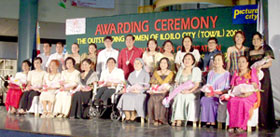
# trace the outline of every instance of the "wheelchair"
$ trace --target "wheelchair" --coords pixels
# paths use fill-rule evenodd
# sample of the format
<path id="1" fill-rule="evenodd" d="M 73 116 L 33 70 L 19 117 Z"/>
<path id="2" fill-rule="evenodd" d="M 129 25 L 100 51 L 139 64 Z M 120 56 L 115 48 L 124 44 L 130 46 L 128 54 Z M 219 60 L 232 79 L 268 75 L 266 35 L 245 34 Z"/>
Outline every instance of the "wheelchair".
<path id="1" fill-rule="evenodd" d="M 110 115 L 110 119 L 114 121 L 119 121 L 121 118 L 121 114 L 119 110 L 117 108 L 118 99 L 120 98 L 120 92 L 124 87 L 124 85 L 119 83 L 115 89 L 116 90 L 114 94 L 108 99 L 106 105 L 95 105 L 94 102 L 95 101 L 94 99 L 98 89 L 100 88 L 98 87 L 96 83 L 94 86 L 93 95 L 91 101 L 89 103 L 89 107 L 88 114 L 87 116 L 92 119 L 93 118 L 99 118 L 103 117 L 109 110 Z"/>

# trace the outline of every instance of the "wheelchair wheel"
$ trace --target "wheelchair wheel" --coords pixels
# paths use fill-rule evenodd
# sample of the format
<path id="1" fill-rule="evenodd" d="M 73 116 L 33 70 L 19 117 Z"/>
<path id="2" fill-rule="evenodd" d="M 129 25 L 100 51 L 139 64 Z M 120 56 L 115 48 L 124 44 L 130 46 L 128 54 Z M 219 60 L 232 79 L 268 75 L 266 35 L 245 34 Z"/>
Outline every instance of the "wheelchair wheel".
<path id="1" fill-rule="evenodd" d="M 91 106 L 88 113 L 88 117 L 91 118 L 97 117 L 98 119 L 100 117 L 100 113 L 99 109 L 92 106 Z"/>
<path id="2" fill-rule="evenodd" d="M 112 113 L 110 115 L 111 120 L 115 121 L 119 121 L 120 119 L 120 115 L 118 111 L 112 111 Z"/>

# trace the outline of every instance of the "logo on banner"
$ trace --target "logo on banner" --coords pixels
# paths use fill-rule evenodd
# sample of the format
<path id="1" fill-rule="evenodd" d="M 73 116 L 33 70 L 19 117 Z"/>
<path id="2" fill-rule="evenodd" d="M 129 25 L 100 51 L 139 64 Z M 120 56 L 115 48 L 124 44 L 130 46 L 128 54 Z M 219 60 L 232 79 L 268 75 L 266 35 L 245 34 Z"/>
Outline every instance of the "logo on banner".
<path id="1" fill-rule="evenodd" d="M 79 18 L 75 19 L 67 19 L 66 22 L 66 35 L 74 35 L 81 34 L 85 34 L 86 30 L 86 19 L 84 18 Z"/>
<path id="2" fill-rule="evenodd" d="M 232 16 L 233 14 L 233 24 L 245 24 L 256 23 L 258 15 L 258 5 L 248 5 L 244 6 L 237 6 L 233 7 L 232 12 L 233 12 Z"/>

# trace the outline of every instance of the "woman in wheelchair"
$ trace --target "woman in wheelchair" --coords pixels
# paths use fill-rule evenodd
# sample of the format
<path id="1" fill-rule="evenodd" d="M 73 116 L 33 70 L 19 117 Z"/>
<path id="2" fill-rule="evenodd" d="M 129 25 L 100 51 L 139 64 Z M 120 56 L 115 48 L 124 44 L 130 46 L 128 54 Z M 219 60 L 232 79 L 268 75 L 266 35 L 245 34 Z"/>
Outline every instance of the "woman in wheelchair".
<path id="1" fill-rule="evenodd" d="M 150 76 L 144 69 L 144 61 L 140 58 L 136 58 L 134 62 L 134 71 L 129 75 L 128 80 L 128 86 L 125 92 L 121 97 L 117 106 L 118 110 L 124 111 L 126 121 L 134 121 L 137 116 L 142 117 L 140 118 L 145 118 L 146 102 L 146 94 L 143 93 L 149 88 Z"/>
<path id="2" fill-rule="evenodd" d="M 81 69 L 82 73 L 80 75 L 80 81 L 79 85 L 76 89 L 77 92 L 74 93 L 72 99 L 70 114 L 70 118 L 87 118 L 87 114 L 86 110 L 88 106 L 89 108 L 88 104 L 91 99 L 92 95 L 93 86 L 96 81 L 98 81 L 97 73 L 92 70 L 92 65 L 94 65 L 90 59 L 84 59 L 81 64 Z"/>
<path id="3" fill-rule="evenodd" d="M 98 91 L 97 89 L 97 94 L 95 95 L 94 104 L 95 105 L 97 106 L 102 105 L 106 106 L 108 102 L 108 99 L 115 93 L 117 85 L 122 83 L 125 81 L 124 74 L 123 70 L 116 67 L 116 63 L 117 63 L 115 59 L 111 57 L 111 58 L 108 59 L 106 64 L 107 66 L 106 70 L 104 70 L 102 71 L 100 79 L 98 83 L 99 87 Z"/>
<path id="4" fill-rule="evenodd" d="M 245 93 L 246 87 L 241 89 L 245 91 L 238 91 L 242 94 L 237 95 L 234 97 L 229 99 L 227 106 L 229 114 L 229 132 L 234 132 L 234 128 L 237 128 L 237 132 L 242 132 L 246 130 L 247 128 L 247 123 L 250 118 L 252 115 L 253 109 L 255 109 L 255 107 L 258 107 L 257 102 L 259 94 L 259 92 L 257 92 L 249 90 Z M 240 56 L 238 60 L 238 63 L 239 71 L 234 73 L 232 77 L 231 82 L 232 89 L 242 84 L 244 85 L 244 84 L 252 86 L 258 91 L 259 87 L 259 82 L 256 69 L 254 67 L 250 70 L 248 66 L 249 64 L 247 58 L 244 56 Z M 236 91 L 232 92 L 233 93 Z"/>

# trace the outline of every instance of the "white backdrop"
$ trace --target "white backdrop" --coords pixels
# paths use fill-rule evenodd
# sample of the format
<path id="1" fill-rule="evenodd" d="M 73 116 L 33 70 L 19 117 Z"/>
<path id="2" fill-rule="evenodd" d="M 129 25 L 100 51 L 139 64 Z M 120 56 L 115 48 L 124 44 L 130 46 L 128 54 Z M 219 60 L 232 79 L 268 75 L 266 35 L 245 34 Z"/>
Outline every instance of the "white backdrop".
<path id="1" fill-rule="evenodd" d="M 280 5 L 280 0 L 269 0 L 268 3 L 268 36 L 269 34 L 268 41 L 269 39 L 268 43 L 273 49 L 275 55 L 275 59 L 271 68 L 270 69 L 272 81 L 272 85 L 274 98 L 274 105 L 276 117 L 277 120 L 280 120 L 280 17 L 279 19 L 280 11 L 279 9 Z"/>

